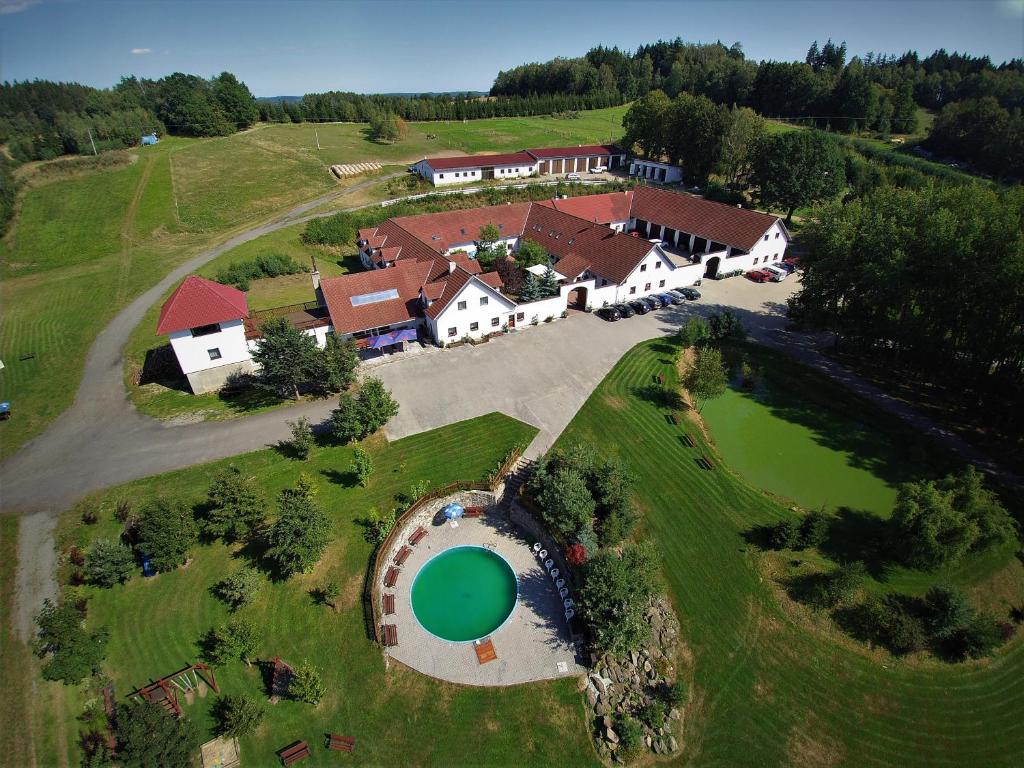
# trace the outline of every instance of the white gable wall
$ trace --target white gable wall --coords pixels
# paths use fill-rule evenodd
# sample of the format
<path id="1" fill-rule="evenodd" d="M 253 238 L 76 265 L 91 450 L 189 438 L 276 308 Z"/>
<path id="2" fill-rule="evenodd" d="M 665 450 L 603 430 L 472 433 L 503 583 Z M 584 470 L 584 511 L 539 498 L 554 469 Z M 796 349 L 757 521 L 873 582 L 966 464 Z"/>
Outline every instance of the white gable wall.
<path id="1" fill-rule="evenodd" d="M 170 342 L 183 373 L 187 375 L 193 373 L 249 360 L 250 356 L 245 337 L 243 322 L 239 319 L 220 323 L 218 332 L 194 337 L 189 329 L 170 334 Z M 218 350 L 220 356 L 216 359 L 211 359 L 210 350 Z"/>
<path id="2" fill-rule="evenodd" d="M 508 316 L 514 312 L 515 304 L 509 299 L 475 279 L 468 282 L 444 310 L 435 318 L 427 317 L 432 335 L 438 342 L 445 344 L 461 340 L 465 336 L 476 338 L 495 332 L 499 332 L 508 321 Z M 454 336 L 449 334 L 449 328 L 456 328 Z M 481 298 L 487 298 L 487 304 L 481 305 Z M 459 309 L 460 302 L 465 302 L 465 309 Z M 497 325 L 492 323 L 497 317 Z"/>

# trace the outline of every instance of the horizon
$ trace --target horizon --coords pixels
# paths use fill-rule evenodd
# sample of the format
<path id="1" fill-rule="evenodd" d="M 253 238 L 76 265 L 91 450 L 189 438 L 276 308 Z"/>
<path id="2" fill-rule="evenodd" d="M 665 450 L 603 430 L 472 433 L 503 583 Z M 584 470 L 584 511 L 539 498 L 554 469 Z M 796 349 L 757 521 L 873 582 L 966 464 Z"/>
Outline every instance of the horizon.
<path id="1" fill-rule="evenodd" d="M 868 54 L 900 54 L 913 49 L 923 57 L 939 49 L 989 57 L 995 65 L 1024 55 L 1024 0 L 926 2 L 918 0 L 817 3 L 809 0 L 786 0 L 770 5 L 742 0 L 675 2 L 647 0 L 626 5 L 608 0 L 586 3 L 571 1 L 474 4 L 458 0 L 439 2 L 325 0 L 190 3 L 163 1 L 141 4 L 118 0 L 96 3 L 73 0 L 0 0 L 0 79 L 8 82 L 39 79 L 110 88 L 124 76 L 157 79 L 177 71 L 209 77 L 227 70 L 237 75 L 259 99 L 331 91 L 348 91 L 367 94 L 488 91 L 499 72 L 528 62 L 579 57 L 598 45 L 634 51 L 638 45 L 679 37 L 690 43 L 740 43 L 749 60 L 802 60 L 812 42 L 847 41 L 848 58 Z M 616 21 L 615 11 L 626 7 L 631 18 L 663 17 L 656 35 L 643 24 L 605 24 L 601 18 L 573 39 L 566 39 L 565 29 L 580 31 L 579 12 L 585 7 L 590 19 L 606 11 L 608 22 Z M 465 41 L 501 42 L 492 30 L 509 28 L 509 45 L 485 44 L 475 60 Z M 780 18 L 787 19 L 784 36 L 774 30 Z M 525 23 L 531 30 L 527 37 L 514 33 Z M 445 41 L 457 46 L 458 55 L 453 57 Z M 369 31 L 361 39 L 352 34 L 352 29 Z"/>

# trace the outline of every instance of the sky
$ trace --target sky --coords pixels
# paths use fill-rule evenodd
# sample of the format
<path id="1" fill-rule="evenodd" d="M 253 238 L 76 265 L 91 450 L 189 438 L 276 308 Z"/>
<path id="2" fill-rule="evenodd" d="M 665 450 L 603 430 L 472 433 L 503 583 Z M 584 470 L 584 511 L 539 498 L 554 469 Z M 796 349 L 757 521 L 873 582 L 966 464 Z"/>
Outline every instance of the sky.
<path id="1" fill-rule="evenodd" d="M 846 40 L 850 54 L 915 50 L 925 55 L 938 48 L 988 55 L 996 62 L 1024 56 L 1024 0 L 773 0 L 561 0 L 477 1 L 329 0 L 181 0 L 174 2 L 159 0 L 0 0 L 0 80 L 50 79 L 108 88 L 124 75 L 157 78 L 175 71 L 211 76 L 226 70 L 235 73 L 258 96 L 293 95 L 331 90 L 363 92 L 414 92 L 488 89 L 499 71 L 526 62 L 581 55 L 597 44 L 631 49 L 642 43 L 679 36 L 689 42 L 740 42 L 749 59 L 802 60 L 812 40 Z"/>

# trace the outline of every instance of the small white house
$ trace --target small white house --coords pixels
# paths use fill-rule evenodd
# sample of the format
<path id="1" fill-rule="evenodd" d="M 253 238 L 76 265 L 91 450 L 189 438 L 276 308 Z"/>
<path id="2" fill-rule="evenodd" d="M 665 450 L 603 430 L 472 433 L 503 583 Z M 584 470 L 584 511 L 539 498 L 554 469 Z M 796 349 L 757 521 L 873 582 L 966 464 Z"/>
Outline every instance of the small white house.
<path id="1" fill-rule="evenodd" d="M 447 344 L 461 340 L 466 337 L 477 339 L 485 335 L 516 327 L 516 304 L 500 292 L 496 274 L 475 275 L 457 267 L 448 277 L 441 295 L 433 300 L 424 292 L 425 315 L 431 335 L 439 344 Z M 488 280 L 494 280 L 496 284 L 491 284 Z"/>
<path id="2" fill-rule="evenodd" d="M 198 394 L 219 389 L 232 373 L 253 371 L 244 322 L 249 315 L 245 294 L 236 289 L 193 275 L 186 278 L 163 305 L 158 322 L 157 333 L 169 335 L 171 346 L 193 392 Z"/>
<path id="3" fill-rule="evenodd" d="M 630 160 L 629 175 L 663 184 L 676 183 L 682 181 L 683 175 L 681 167 L 652 160 L 636 158 Z"/>

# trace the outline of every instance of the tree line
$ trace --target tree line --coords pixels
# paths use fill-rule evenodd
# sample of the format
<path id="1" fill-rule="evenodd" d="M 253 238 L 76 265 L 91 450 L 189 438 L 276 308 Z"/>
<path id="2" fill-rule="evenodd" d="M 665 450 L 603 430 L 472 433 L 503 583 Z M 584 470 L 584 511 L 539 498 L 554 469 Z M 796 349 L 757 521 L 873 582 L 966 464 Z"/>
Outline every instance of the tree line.
<path id="1" fill-rule="evenodd" d="M 142 135 L 152 132 L 191 136 L 221 136 L 245 129 L 255 123 L 259 116 L 254 98 L 246 85 L 228 71 L 209 79 L 181 73 L 174 73 L 158 80 L 125 77 L 111 89 L 99 89 L 72 83 L 58 83 L 37 80 L 0 84 L 0 142 L 6 143 L 11 156 L 18 162 L 49 159 L 64 154 L 79 154 L 138 145 Z"/>

